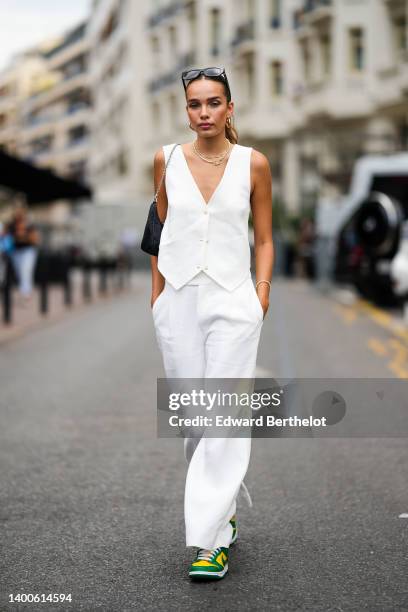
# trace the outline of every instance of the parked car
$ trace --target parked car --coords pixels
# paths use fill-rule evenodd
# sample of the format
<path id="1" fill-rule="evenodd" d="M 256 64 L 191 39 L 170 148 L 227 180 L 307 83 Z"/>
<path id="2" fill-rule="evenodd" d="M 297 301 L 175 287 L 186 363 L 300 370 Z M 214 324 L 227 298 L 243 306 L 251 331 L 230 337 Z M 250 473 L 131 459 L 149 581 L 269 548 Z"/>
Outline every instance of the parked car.
<path id="1" fill-rule="evenodd" d="M 396 294 L 400 296 L 406 301 L 408 301 L 408 221 L 404 221 L 402 228 L 402 236 L 400 241 L 399 250 L 391 262 L 390 272 L 393 284 L 393 289 Z"/>
<path id="2" fill-rule="evenodd" d="M 349 193 L 332 203 L 331 230 L 335 245 L 334 254 L 333 277 L 339 283 L 352 283 L 361 295 L 381 305 L 396 305 L 401 303 L 406 285 L 406 267 L 408 240 L 405 234 L 405 223 L 408 219 L 408 153 L 398 153 L 387 155 L 366 155 L 357 160 L 353 170 Z M 326 198 L 324 203 L 327 208 L 328 203 Z"/>

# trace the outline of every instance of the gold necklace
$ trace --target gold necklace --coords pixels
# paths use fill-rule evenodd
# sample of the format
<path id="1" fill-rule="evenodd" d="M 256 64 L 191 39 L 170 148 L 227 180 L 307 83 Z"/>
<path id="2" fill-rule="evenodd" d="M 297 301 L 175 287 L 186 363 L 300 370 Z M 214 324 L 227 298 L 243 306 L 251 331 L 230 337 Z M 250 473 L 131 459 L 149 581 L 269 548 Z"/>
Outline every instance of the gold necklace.
<path id="1" fill-rule="evenodd" d="M 229 140 L 228 142 L 227 149 L 221 154 L 220 155 L 216 155 L 210 158 L 209 158 L 205 156 L 199 151 L 195 140 L 193 143 L 193 149 L 196 154 L 202 159 L 208 163 L 210 163 L 214 165 L 220 165 L 223 161 L 229 152 L 232 146 Z"/>
<path id="2" fill-rule="evenodd" d="M 214 157 L 209 158 L 205 156 L 199 151 L 195 140 L 193 143 L 193 148 L 196 154 L 202 159 L 208 163 L 212 163 L 213 165 L 217 165 L 221 164 L 230 150 L 231 146 L 231 144 L 228 140 L 228 143 L 227 148 L 222 154 L 213 156 Z"/>

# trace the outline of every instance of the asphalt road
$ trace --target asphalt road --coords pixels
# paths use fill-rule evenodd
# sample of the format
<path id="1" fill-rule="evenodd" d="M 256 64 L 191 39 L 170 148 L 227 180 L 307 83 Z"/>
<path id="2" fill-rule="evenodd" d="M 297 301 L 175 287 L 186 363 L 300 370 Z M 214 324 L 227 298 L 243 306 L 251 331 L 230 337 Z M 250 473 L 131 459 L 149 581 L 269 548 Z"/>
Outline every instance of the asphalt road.
<path id="1" fill-rule="evenodd" d="M 217 583 L 191 584 L 187 572 L 194 551 L 184 546 L 183 491 L 186 468 L 180 440 L 156 438 L 156 377 L 164 375 L 150 313 L 148 275 L 139 275 L 136 292 L 81 310 L 58 322 L 1 346 L 0 353 L 1 579 L 0 610 L 118 610 L 242 610 L 382 612 L 408 610 L 407 519 L 399 516 L 408 512 L 407 464 L 408 452 L 407 438 L 253 439 L 251 463 L 246 480 L 255 504 L 250 510 L 243 501 L 238 505 L 239 539 L 230 556 L 230 571 L 225 579 Z M 258 362 L 259 377 L 348 377 L 391 378 L 396 376 L 395 336 L 368 316 L 352 315 L 304 283 L 275 280 L 270 310 L 264 323 Z M 72 593 L 72 603 L 9 604 L 10 593 Z M 385 353 L 372 347 L 385 346 Z M 403 367 L 400 349 L 399 373 Z"/>

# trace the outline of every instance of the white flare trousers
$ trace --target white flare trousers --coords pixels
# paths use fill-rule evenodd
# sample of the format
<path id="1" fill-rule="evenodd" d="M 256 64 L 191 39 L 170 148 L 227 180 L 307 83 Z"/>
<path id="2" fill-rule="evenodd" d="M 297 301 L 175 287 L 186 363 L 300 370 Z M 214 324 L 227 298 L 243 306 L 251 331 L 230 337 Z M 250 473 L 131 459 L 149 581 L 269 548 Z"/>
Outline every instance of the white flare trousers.
<path id="1" fill-rule="evenodd" d="M 158 346 L 161 351 L 166 378 L 255 378 L 256 359 L 263 320 L 263 311 L 250 274 L 234 291 L 228 291 L 202 272 L 189 283 L 177 290 L 167 281 L 163 290 L 153 303 L 152 312 Z M 184 506 L 186 537 L 186 546 L 210 549 L 229 546 L 233 529 L 228 521 L 236 512 L 237 497 L 241 487 L 245 494 L 246 488 L 243 480 L 249 465 L 251 446 L 251 437 L 214 438 L 205 436 L 184 438 L 184 452 L 188 467 L 185 488 Z"/>

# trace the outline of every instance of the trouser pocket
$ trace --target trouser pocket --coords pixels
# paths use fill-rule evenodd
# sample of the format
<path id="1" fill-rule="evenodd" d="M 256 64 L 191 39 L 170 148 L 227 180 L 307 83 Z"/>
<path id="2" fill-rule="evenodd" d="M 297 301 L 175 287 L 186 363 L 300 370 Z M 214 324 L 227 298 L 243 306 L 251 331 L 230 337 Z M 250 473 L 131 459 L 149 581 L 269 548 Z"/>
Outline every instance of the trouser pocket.
<path id="1" fill-rule="evenodd" d="M 251 287 L 251 291 L 253 298 L 255 302 L 256 310 L 261 321 L 263 321 L 264 317 L 264 313 L 262 305 L 257 294 L 256 289 L 251 278 L 249 280 Z"/>
<path id="2" fill-rule="evenodd" d="M 162 291 L 157 297 L 154 302 L 151 308 L 152 313 L 155 313 L 157 308 L 163 300 L 164 295 L 166 291 L 166 283 Z"/>

